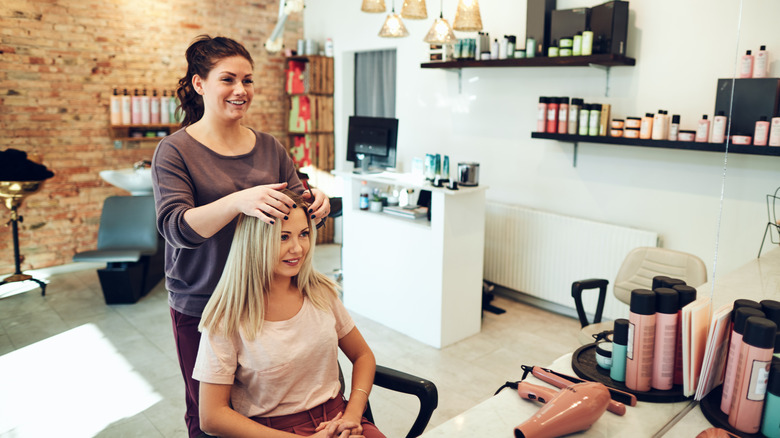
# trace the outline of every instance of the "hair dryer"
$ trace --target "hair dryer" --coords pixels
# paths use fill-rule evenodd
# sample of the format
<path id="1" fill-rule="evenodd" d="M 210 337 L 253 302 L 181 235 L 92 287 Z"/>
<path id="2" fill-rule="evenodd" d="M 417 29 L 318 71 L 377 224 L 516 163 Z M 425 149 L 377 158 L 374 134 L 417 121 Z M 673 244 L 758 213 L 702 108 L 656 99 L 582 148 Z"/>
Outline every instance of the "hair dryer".
<path id="1" fill-rule="evenodd" d="M 578 383 L 562 389 L 552 397 L 555 390 L 524 382 L 518 382 L 518 393 L 522 398 L 547 402 L 536 414 L 515 428 L 514 433 L 515 438 L 553 438 L 585 430 L 601 417 L 606 410 L 611 399 L 609 391 L 605 385 L 594 382 Z"/>

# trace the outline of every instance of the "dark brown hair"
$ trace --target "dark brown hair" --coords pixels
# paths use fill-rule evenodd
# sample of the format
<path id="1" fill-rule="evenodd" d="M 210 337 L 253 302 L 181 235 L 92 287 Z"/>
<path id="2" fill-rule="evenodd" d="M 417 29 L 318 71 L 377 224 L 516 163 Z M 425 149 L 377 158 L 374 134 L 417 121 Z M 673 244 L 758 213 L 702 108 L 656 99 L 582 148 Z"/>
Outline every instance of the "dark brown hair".
<path id="1" fill-rule="evenodd" d="M 252 57 L 243 45 L 229 38 L 223 37 L 211 37 L 207 35 L 200 35 L 191 43 L 186 52 L 186 58 L 188 66 L 186 75 L 179 80 L 176 94 L 181 103 L 176 111 L 183 111 L 184 115 L 181 127 L 185 127 L 194 123 L 200 119 L 204 113 L 203 99 L 192 87 L 192 78 L 197 75 L 205 79 L 213 67 L 222 59 L 234 56 L 240 56 L 247 59 L 254 68 L 254 63 Z"/>

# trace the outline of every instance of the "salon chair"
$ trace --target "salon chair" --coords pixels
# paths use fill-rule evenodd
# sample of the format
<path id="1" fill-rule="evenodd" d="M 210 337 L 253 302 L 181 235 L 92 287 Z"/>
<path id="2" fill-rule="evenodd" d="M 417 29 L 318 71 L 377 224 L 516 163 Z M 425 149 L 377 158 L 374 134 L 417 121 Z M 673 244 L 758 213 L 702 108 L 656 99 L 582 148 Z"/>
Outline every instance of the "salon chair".
<path id="1" fill-rule="evenodd" d="M 707 281 L 707 271 L 704 262 L 697 256 L 687 253 L 663 248 L 649 247 L 639 247 L 631 251 L 624 260 L 617 274 L 613 288 L 613 292 L 616 298 L 626 304 L 630 303 L 631 291 L 635 289 L 651 289 L 653 276 L 667 276 L 685 281 L 688 286 L 697 287 Z M 612 329 L 613 321 L 601 322 L 606 296 L 606 291 L 609 281 L 605 279 L 587 279 L 572 283 L 571 294 L 574 300 L 579 320 L 582 328 L 578 335 L 579 342 L 583 345 L 594 342 L 594 335 Z M 592 321 L 588 321 L 583 305 L 582 294 L 584 290 L 599 289 L 599 295 L 596 310 Z"/>
<path id="2" fill-rule="evenodd" d="M 106 304 L 126 304 L 135 303 L 158 283 L 164 277 L 164 257 L 163 240 L 159 238 L 156 226 L 156 214 L 153 196 L 111 196 L 104 201 L 97 238 L 97 249 L 78 253 L 73 256 L 73 262 L 95 262 L 106 263 L 106 267 L 97 270 Z"/>
<path id="3" fill-rule="evenodd" d="M 434 383 L 428 380 L 406 373 L 379 365 L 377 365 L 374 381 L 374 386 L 378 386 L 393 391 L 415 396 L 419 399 L 420 407 L 417 416 L 410 430 L 405 437 L 409 438 L 418 437 L 423 433 L 429 422 L 433 412 L 438 407 L 438 392 Z M 371 422 L 376 424 L 374 420 L 369 401 L 364 416 Z M 339 377 L 342 388 L 346 388 L 343 375 L 339 365 Z M 382 428 L 381 425 L 377 425 L 381 432 Z"/>

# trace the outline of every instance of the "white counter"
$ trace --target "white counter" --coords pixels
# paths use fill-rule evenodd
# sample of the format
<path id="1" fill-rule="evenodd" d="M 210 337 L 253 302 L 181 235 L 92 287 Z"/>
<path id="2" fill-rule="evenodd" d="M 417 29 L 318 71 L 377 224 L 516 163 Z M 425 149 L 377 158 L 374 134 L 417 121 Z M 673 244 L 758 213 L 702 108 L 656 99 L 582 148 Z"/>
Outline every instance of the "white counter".
<path id="1" fill-rule="evenodd" d="M 480 332 L 481 314 L 485 211 L 485 187 L 463 187 L 457 190 L 433 187 L 402 174 L 388 174 L 366 175 L 340 172 L 336 174 L 343 182 L 343 248 L 342 252 L 344 300 L 345 306 L 349 309 L 431 346 L 441 348 Z M 358 209 L 361 181 L 367 181 L 371 187 L 397 186 L 431 191 L 431 221 L 424 219 L 413 220 Z"/>

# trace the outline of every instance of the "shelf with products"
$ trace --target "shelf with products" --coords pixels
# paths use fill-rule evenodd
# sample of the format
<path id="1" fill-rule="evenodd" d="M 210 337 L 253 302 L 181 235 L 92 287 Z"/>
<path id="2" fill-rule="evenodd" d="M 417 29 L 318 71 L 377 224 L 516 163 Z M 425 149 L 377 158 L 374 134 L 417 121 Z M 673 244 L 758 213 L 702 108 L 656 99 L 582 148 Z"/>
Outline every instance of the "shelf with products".
<path id="1" fill-rule="evenodd" d="M 178 123 L 175 124 L 141 124 L 119 125 L 110 125 L 110 138 L 115 141 L 158 141 L 163 137 L 179 129 L 182 126 Z M 147 135 L 152 133 L 155 135 Z"/>
<path id="2" fill-rule="evenodd" d="M 725 153 L 726 149 L 726 143 L 709 143 L 678 141 L 642 139 L 636 139 L 620 137 L 576 135 L 551 133 L 533 132 L 530 137 L 537 139 L 545 139 L 574 143 L 574 164 L 576 168 L 577 151 L 578 143 L 582 142 L 655 148 Z M 780 156 L 780 147 L 766 146 L 740 145 L 728 143 L 728 153 L 770 156 Z"/>
<path id="3" fill-rule="evenodd" d="M 497 59 L 492 60 L 459 59 L 451 61 L 442 61 L 422 63 L 420 68 L 439 69 L 449 69 L 495 67 L 571 67 L 594 66 L 606 67 L 621 66 L 633 66 L 637 63 L 635 59 L 621 55 L 611 54 L 596 54 L 587 56 L 542 57 Z"/>

